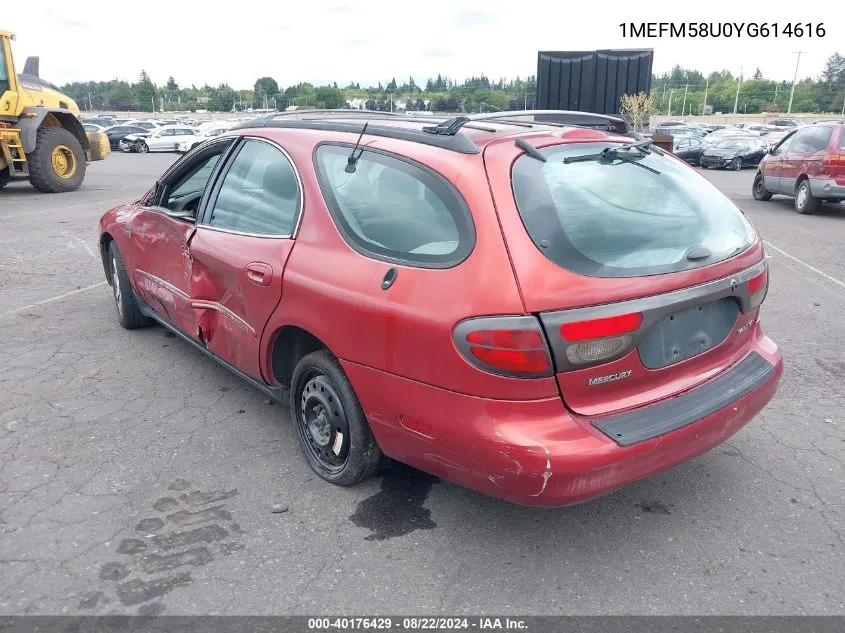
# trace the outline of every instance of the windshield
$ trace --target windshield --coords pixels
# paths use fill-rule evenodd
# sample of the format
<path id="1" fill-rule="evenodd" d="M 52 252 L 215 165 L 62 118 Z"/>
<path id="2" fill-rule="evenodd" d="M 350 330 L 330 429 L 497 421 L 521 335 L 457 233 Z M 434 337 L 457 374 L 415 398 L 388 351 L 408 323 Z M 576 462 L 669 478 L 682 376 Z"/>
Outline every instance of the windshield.
<path id="1" fill-rule="evenodd" d="M 737 149 L 742 148 L 748 145 L 750 141 L 746 139 L 724 139 L 714 144 L 714 148 L 725 149 Z"/>
<path id="2" fill-rule="evenodd" d="M 624 160 L 598 160 L 567 162 L 563 160 L 599 153 L 606 148 L 620 145 L 591 143 L 559 146 L 541 151 L 546 163 L 525 154 L 515 162 L 512 172 L 512 183 L 516 203 L 527 232 L 543 254 L 560 266 L 576 273 L 596 277 L 631 277 L 674 272 L 716 263 L 746 249 L 754 240 L 754 231 L 737 207 L 709 181 L 678 160 L 654 151 L 643 155 L 633 148 Z M 711 255 L 688 260 L 687 253 L 694 247 L 704 247 Z"/>

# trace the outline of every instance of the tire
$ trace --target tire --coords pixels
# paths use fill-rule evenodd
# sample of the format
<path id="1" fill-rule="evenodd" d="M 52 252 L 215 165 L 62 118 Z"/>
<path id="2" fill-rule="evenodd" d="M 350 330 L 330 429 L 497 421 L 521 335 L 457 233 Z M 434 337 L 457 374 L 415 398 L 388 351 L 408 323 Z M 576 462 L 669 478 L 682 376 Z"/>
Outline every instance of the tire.
<path id="1" fill-rule="evenodd" d="M 762 174 L 758 172 L 755 177 L 752 187 L 752 194 L 755 200 L 762 201 L 767 201 L 771 199 L 773 194 L 764 188 L 764 182 Z"/>
<path id="2" fill-rule="evenodd" d="M 372 434 L 364 413 L 351 385 L 336 358 L 327 350 L 318 350 L 303 357 L 295 367 L 291 383 L 290 398 L 292 416 L 298 431 L 300 447 L 310 467 L 322 478 L 331 483 L 342 486 L 354 485 L 370 477 L 378 468 L 382 454 Z"/>
<path id="3" fill-rule="evenodd" d="M 11 178 L 9 168 L 5 166 L 0 172 L 0 189 L 2 189 L 9 183 Z"/>
<path id="4" fill-rule="evenodd" d="M 810 190 L 809 181 L 805 179 L 800 181 L 796 190 L 795 203 L 795 209 L 800 214 L 813 214 L 816 210 L 819 204 L 818 200 L 814 198 Z"/>
<path id="5" fill-rule="evenodd" d="M 84 179 L 86 168 L 85 154 L 79 140 L 67 129 L 55 127 L 44 127 L 37 131 L 35 150 L 27 156 L 30 183 L 40 192 L 49 193 L 57 193 L 73 191 L 79 188 Z"/>
<path id="6" fill-rule="evenodd" d="M 706 165 L 702 163 L 700 163 L 701 168 L 705 170 L 708 169 L 708 165 Z"/>
<path id="7" fill-rule="evenodd" d="M 137 141 L 134 146 L 134 151 L 138 153 L 148 153 L 149 149 L 148 145 L 143 141 Z"/>
<path id="8" fill-rule="evenodd" d="M 127 275 L 122 257 L 114 241 L 111 241 L 108 251 L 109 285 L 111 286 L 118 314 L 118 320 L 121 326 L 126 329 L 136 329 L 146 327 L 149 323 L 149 319 L 142 314 Z"/>
<path id="9" fill-rule="evenodd" d="M 738 157 L 733 160 L 731 164 L 731 168 L 736 171 L 740 171 L 744 168 L 744 164 L 743 163 L 742 158 Z"/>

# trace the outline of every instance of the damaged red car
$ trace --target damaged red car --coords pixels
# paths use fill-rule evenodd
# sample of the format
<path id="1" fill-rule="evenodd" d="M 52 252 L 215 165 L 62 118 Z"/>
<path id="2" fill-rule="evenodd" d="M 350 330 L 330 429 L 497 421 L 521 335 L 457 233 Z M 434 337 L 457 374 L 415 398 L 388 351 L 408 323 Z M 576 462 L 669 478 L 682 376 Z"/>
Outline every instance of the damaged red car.
<path id="1" fill-rule="evenodd" d="M 100 250 L 121 325 L 130 330 L 157 322 L 276 400 L 288 399 L 304 457 L 317 474 L 336 485 L 352 485 L 372 475 L 384 455 L 483 493 L 522 504 L 558 507 L 588 500 L 691 459 L 720 444 L 752 420 L 775 394 L 782 371 L 782 355 L 761 329 L 760 311 L 770 284 L 762 240 L 741 211 L 701 175 L 612 117 L 572 112 L 517 112 L 422 120 L 382 113 L 314 113 L 307 119 L 273 114 L 212 139 L 180 158 L 140 199 L 107 211 L 100 221 Z"/>

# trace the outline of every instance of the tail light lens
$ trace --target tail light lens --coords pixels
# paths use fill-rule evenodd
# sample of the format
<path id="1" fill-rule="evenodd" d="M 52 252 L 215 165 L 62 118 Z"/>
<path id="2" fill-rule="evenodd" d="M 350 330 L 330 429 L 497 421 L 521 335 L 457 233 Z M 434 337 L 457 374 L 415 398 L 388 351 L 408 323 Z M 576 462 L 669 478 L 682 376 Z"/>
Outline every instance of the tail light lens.
<path id="1" fill-rule="evenodd" d="M 841 154 L 837 155 L 827 155 L 822 160 L 822 170 L 837 178 L 845 177 L 845 154 Z"/>
<path id="2" fill-rule="evenodd" d="M 642 324 L 643 318 L 641 313 L 629 313 L 605 318 L 561 324 L 560 331 L 561 337 L 572 344 L 567 347 L 566 356 L 570 363 L 577 365 L 595 364 L 619 356 L 631 347 L 633 340 L 633 334 Z"/>
<path id="3" fill-rule="evenodd" d="M 453 335 L 454 342 L 463 356 L 474 365 L 489 372 L 505 376 L 529 378 L 549 376 L 553 375 L 553 366 L 544 334 L 536 318 L 525 316 L 503 316 L 474 318 L 459 323 L 454 330 Z"/>
<path id="4" fill-rule="evenodd" d="M 762 272 L 750 279 L 747 283 L 747 287 L 750 298 L 750 308 L 752 311 L 760 306 L 763 302 L 767 294 L 768 288 L 768 265 Z"/>

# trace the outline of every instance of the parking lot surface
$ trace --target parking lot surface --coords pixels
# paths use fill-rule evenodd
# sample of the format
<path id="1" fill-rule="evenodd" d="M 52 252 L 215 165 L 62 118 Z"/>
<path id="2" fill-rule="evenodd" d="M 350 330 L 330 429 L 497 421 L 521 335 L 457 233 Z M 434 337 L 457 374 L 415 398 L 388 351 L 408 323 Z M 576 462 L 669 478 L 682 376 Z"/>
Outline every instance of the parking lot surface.
<path id="1" fill-rule="evenodd" d="M 317 478 L 301 458 L 286 406 L 265 404 L 265 397 L 158 327 L 129 332 L 120 328 L 96 249 L 97 220 L 105 209 L 143 194 L 175 156 L 118 154 L 91 166 L 81 191 L 47 196 L 15 182 L 0 194 L 0 614 L 58 614 L 157 613 L 178 614 L 397 614 L 401 613 L 606 614 L 845 614 L 844 516 L 845 486 L 845 319 L 845 205 L 826 205 L 814 216 L 799 216 L 785 197 L 762 203 L 751 199 L 752 172 L 702 172 L 743 208 L 763 235 L 771 258 L 771 287 L 762 318 L 765 330 L 781 346 L 786 366 L 778 395 L 759 417 L 727 443 L 686 465 L 587 504 L 558 510 L 529 509 L 490 499 L 399 465 L 354 488 L 336 488 Z"/>

